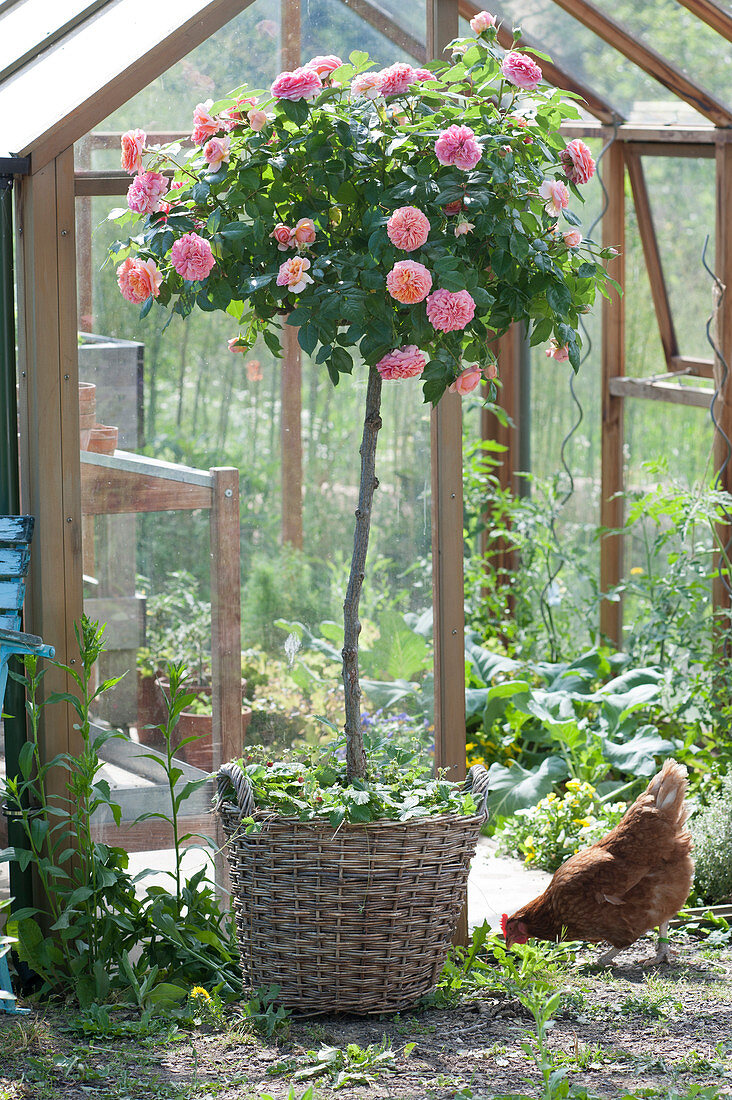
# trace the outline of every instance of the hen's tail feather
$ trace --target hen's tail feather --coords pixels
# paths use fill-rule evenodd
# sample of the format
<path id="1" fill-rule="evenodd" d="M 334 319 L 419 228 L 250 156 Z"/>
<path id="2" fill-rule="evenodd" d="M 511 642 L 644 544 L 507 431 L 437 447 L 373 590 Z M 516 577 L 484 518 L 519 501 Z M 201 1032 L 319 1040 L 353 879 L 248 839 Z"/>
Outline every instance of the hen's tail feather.
<path id="1" fill-rule="evenodd" d="M 667 759 L 661 770 L 650 783 L 645 793 L 654 797 L 656 811 L 670 823 L 680 827 L 684 824 L 688 816 L 688 811 L 684 803 L 687 789 L 687 769 L 672 759 Z"/>

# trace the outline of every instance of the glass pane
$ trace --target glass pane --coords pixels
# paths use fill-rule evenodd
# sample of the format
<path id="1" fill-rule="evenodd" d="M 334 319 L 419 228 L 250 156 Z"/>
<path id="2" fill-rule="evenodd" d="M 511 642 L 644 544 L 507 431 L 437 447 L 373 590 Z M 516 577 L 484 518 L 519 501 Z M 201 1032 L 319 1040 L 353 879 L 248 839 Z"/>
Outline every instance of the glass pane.
<path id="1" fill-rule="evenodd" d="M 713 352 L 707 341 L 705 327 L 712 305 L 712 280 L 701 263 L 706 241 L 706 259 L 709 266 L 714 267 L 715 247 L 716 183 L 714 159 L 646 157 L 643 162 L 656 233 L 680 351 L 682 355 L 711 359 Z"/>
<path id="2" fill-rule="evenodd" d="M 618 52 L 549 0 L 502 0 L 492 8 L 510 26 L 520 26 L 534 45 L 551 56 L 556 63 L 597 92 L 621 111 L 626 118 L 645 123 L 683 121 L 701 123 L 705 121 L 697 112 L 626 59 Z"/>
<path id="3" fill-rule="evenodd" d="M 190 133 L 192 113 L 196 103 L 223 93 L 246 82 L 253 88 L 267 88 L 282 69 L 282 21 L 286 14 L 279 0 L 256 0 L 238 16 L 100 124 L 89 142 L 77 145 L 77 164 L 83 168 L 114 169 L 119 167 L 119 137 L 105 139 L 100 135 L 112 131 L 115 135 L 140 125 L 149 135 L 158 132 Z M 363 20 L 339 0 L 313 0 L 302 12 L 301 37 L 301 62 L 315 55 L 335 53 L 345 59 L 353 49 L 365 50 L 385 66 L 404 56 L 404 50 L 390 42 L 385 24 L 383 31 Z M 425 0 L 419 0 L 405 10 L 394 2 L 395 9 L 401 12 L 399 18 L 389 9 L 389 15 L 421 43 L 425 37 Z"/>
<path id="4" fill-rule="evenodd" d="M 120 296 L 112 266 L 102 268 L 108 247 L 119 231 L 106 216 L 124 197 L 78 198 L 77 203 L 81 381 L 96 383 L 97 415 L 119 429 L 117 450 L 99 475 L 101 459 L 85 457 L 83 467 L 95 466 L 97 504 L 87 495 L 85 562 L 87 610 L 110 622 L 110 652 L 103 674 L 129 670 L 124 684 L 99 707 L 98 717 L 127 731 L 133 743 L 148 737 L 143 726 L 160 718 L 159 672 L 168 657 L 196 665 L 200 653 L 210 680 L 212 561 L 208 510 L 178 508 L 175 492 L 161 493 L 161 511 L 106 515 L 99 500 L 114 502 L 114 477 L 144 460 L 151 480 L 204 477 L 211 467 L 233 467 L 239 472 L 243 706 L 247 710 L 244 746 L 274 756 L 296 744 L 331 739 L 312 715 L 326 714 L 339 728 L 343 723 L 340 663 L 342 605 L 352 549 L 366 380 L 361 362 L 335 391 L 321 365 L 302 353 L 299 395 L 295 360 L 284 367 L 261 339 L 246 355 L 230 354 L 227 341 L 238 334 L 234 321 L 222 313 L 196 313 L 184 322 L 156 309 L 144 318 Z M 376 682 L 405 680 L 419 686 L 392 708 L 396 731 L 417 729 L 430 742 L 432 640 L 416 634 L 404 616 L 431 611 L 430 416 L 417 383 L 385 385 L 370 547 L 361 608 L 364 677 Z M 189 132 L 194 105 L 246 80 L 265 88 L 281 69 L 279 10 L 258 0 L 226 28 L 153 83 L 75 148 L 78 167 L 119 170 L 119 133 L 129 128 Z M 385 65 L 404 55 L 386 37 L 335 0 L 323 0 L 303 11 L 302 56 L 368 47 Z M 210 733 L 207 758 L 189 746 L 181 751 L 190 765 L 211 769 Z M 383 707 L 384 689 L 364 693 L 363 710 L 373 713 Z M 296 395 L 302 403 L 299 426 L 286 418 Z M 412 34 L 424 25 L 424 7 L 407 23 Z M 302 524 L 293 516 L 302 499 Z M 251 58 L 250 71 L 242 68 L 241 58 Z M 194 710 L 211 709 L 200 699 Z"/>
<path id="5" fill-rule="evenodd" d="M 633 37 L 649 46 L 700 86 L 708 90 L 718 99 L 728 104 L 732 103 L 730 72 L 730 46 L 728 41 L 676 0 L 656 0 L 651 4 L 639 4 L 633 0 L 596 0 L 597 7 L 632 33 Z"/>

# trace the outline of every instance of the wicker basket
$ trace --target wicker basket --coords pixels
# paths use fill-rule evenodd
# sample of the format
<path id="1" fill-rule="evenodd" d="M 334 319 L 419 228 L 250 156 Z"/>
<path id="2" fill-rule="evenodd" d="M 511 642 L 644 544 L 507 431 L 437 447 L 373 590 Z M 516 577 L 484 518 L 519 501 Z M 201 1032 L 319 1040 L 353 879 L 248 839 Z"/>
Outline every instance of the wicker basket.
<path id="1" fill-rule="evenodd" d="M 253 988 L 279 985 L 278 1001 L 287 1007 L 310 1013 L 333 1011 L 367 1014 L 399 1010 L 435 988 L 463 906 L 468 873 L 484 812 L 470 817 L 454 814 L 426 817 L 405 822 L 381 821 L 365 825 L 342 825 L 336 832 L 328 822 L 311 822 L 254 812 L 249 783 L 236 764 L 225 764 L 218 773 L 218 810 L 225 830 L 237 929 L 245 983 Z M 487 774 L 483 768 L 472 768 L 465 788 L 481 795 L 487 790 Z M 262 825 L 261 831 L 246 836 L 239 820 L 254 813 Z M 232 785 L 236 791 L 240 808 L 223 798 Z"/>

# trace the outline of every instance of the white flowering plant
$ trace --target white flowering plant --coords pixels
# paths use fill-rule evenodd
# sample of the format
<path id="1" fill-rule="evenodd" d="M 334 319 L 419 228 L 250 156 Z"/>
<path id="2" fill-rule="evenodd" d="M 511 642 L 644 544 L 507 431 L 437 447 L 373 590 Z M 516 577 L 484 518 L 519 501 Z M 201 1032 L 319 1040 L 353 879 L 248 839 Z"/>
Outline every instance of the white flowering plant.
<path id="1" fill-rule="evenodd" d="M 379 71 L 365 53 L 354 51 L 347 62 L 329 55 L 276 78 L 268 93 L 241 86 L 218 101 L 196 106 L 191 146 L 150 147 L 143 130 L 129 131 L 122 139 L 123 165 L 133 176 L 126 211 L 111 213 L 121 224 L 142 217 L 134 235 L 113 245 L 121 293 L 146 314 L 155 303 L 185 317 L 194 309 L 227 311 L 239 328 L 230 350 L 246 351 L 260 334 L 277 357 L 283 325 L 296 326 L 301 348 L 323 365 L 334 385 L 362 362 L 369 371 L 354 561 L 347 596 L 344 659 L 349 775 L 364 776 L 357 665 L 358 601 L 368 538 L 382 379 L 421 379 L 425 400 L 435 404 L 447 389 L 465 395 L 486 379 L 485 397 L 496 400 L 496 364 L 491 342 L 517 320 L 530 323 L 532 343 L 550 342 L 549 355 L 578 369 L 580 360 L 579 318 L 609 280 L 602 261 L 612 253 L 583 238 L 570 199 L 582 200 L 580 186 L 591 178 L 595 166 L 589 150 L 579 139 L 566 144 L 559 131 L 564 118 L 578 117 L 576 107 L 543 81 L 539 64 L 516 47 L 504 52 L 497 43 L 495 18 L 483 11 L 470 22 L 475 36 L 451 43 L 452 60 L 417 69 L 402 61 Z"/>

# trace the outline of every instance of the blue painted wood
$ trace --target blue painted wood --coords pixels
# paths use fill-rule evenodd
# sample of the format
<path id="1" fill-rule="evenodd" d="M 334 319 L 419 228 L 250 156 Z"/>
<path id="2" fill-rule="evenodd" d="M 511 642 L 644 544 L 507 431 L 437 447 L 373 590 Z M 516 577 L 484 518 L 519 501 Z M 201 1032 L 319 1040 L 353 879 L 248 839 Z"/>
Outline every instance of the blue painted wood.
<path id="1" fill-rule="evenodd" d="M 20 624 L 20 613 L 18 612 L 11 614 L 9 612 L 0 610 L 0 628 L 12 630 L 16 630 Z"/>
<path id="2" fill-rule="evenodd" d="M 18 1007 L 12 988 L 7 960 L 4 954 L 0 958 L 0 1012 L 5 1012 L 11 1014 L 28 1014 L 31 1009 L 23 1009 Z"/>
<path id="3" fill-rule="evenodd" d="M 25 590 L 25 581 L 19 578 L 15 580 L 4 580 L 0 579 L 0 607 L 3 611 L 19 609 L 22 608 Z"/>
<path id="4" fill-rule="evenodd" d="M 18 577 L 25 576 L 28 570 L 30 559 L 30 547 L 19 545 L 14 547 L 0 547 L 0 577 Z"/>
<path id="5" fill-rule="evenodd" d="M 29 543 L 32 537 L 35 520 L 33 516 L 0 516 L 0 542 L 25 543 Z"/>

